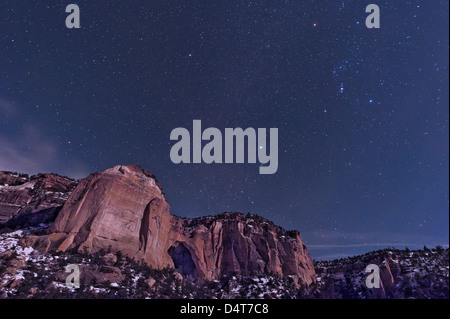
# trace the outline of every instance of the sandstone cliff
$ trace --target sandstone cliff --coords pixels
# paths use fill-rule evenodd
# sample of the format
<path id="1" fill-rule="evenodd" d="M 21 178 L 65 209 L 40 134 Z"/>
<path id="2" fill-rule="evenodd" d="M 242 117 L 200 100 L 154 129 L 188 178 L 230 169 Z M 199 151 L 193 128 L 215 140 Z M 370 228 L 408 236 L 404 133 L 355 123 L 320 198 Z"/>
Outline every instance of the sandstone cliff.
<path id="1" fill-rule="evenodd" d="M 73 249 L 93 253 L 102 249 L 107 250 L 118 251 L 137 260 L 141 260 L 155 268 L 175 267 L 183 275 L 195 278 L 213 280 L 230 273 L 249 274 L 264 273 L 292 277 L 299 284 L 310 284 L 315 282 L 315 272 L 312 260 L 297 231 L 285 231 L 260 217 L 231 213 L 226 213 L 218 216 L 193 219 L 182 218 L 171 215 L 161 187 L 153 174 L 136 166 L 117 166 L 103 172 L 95 173 L 80 181 L 59 214 L 46 236 L 35 238 L 29 238 L 29 242 L 42 251 L 57 250 L 65 251 Z"/>
<path id="2" fill-rule="evenodd" d="M 71 179 L 53 174 L 41 174 L 33 176 L 29 179 L 27 175 L 19 176 L 9 172 L 0 172 L 0 224 L 11 227 L 36 225 L 53 221 L 54 218 L 59 210 L 64 204 L 72 191 L 76 186 L 76 182 Z"/>

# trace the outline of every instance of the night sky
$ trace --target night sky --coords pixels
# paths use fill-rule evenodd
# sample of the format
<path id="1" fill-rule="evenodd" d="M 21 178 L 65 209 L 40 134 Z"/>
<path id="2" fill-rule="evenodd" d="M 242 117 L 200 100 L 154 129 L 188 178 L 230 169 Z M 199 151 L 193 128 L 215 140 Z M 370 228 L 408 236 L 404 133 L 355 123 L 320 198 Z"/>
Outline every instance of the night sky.
<path id="1" fill-rule="evenodd" d="M 78 178 L 120 164 L 137 164 L 153 172 L 163 186 L 173 214 L 192 217 L 233 211 L 257 213 L 288 229 L 298 229 L 313 258 L 324 258 L 351 255 L 389 246 L 416 248 L 449 244 L 449 1 L 312 0 L 260 1 L 172 1 L 59 1 L 1 0 L 0 5 L 0 170 L 12 170 L 30 173 L 51 172 Z M 169 138 L 173 128 L 184 127 L 191 131 L 193 119 L 201 119 L 203 128 L 279 128 L 279 168 L 275 175 L 259 175 L 259 164 L 172 164 L 169 155 L 173 142 Z M 81 14 L 81 29 L 67 29 L 65 7 L 71 3 L 79 4 Z M 367 29 L 365 7 L 371 3 L 379 5 L 381 12 L 381 29 Z"/>

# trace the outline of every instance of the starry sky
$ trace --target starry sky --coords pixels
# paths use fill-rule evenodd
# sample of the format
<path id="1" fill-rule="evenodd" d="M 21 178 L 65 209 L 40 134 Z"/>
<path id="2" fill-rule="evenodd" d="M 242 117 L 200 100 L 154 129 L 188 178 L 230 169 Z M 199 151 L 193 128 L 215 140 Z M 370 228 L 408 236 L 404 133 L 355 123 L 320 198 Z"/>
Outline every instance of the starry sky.
<path id="1" fill-rule="evenodd" d="M 81 29 L 67 29 L 65 7 L 73 1 L 2 0 L 0 4 L 0 170 L 13 170 L 30 173 L 51 172 L 78 178 L 120 164 L 137 164 L 155 173 L 164 188 L 173 214 L 192 217 L 231 211 L 258 213 L 287 229 L 298 229 L 313 258 L 330 258 L 351 255 L 389 246 L 414 248 L 448 244 L 449 234 L 449 1 L 308 0 L 262 1 L 176 0 L 76 1 L 81 13 Z M 172 164 L 169 155 L 173 142 L 169 138 L 173 128 L 184 127 L 191 131 L 193 119 L 201 119 L 203 128 L 279 128 L 279 168 L 275 175 L 259 175 L 259 164 Z M 381 29 L 367 29 L 365 7 L 371 3 L 379 5 L 381 12 Z"/>

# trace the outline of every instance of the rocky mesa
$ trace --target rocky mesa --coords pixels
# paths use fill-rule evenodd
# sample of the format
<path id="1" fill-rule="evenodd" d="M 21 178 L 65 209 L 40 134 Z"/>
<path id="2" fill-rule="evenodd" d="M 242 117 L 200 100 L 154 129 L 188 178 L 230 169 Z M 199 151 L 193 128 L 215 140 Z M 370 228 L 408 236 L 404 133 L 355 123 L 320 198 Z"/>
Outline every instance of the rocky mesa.
<path id="1" fill-rule="evenodd" d="M 157 270 L 167 267 L 174 268 L 183 275 L 195 279 L 214 280 L 229 274 L 269 274 L 292 277 L 297 284 L 309 285 L 317 281 L 313 262 L 297 231 L 286 231 L 259 216 L 230 213 L 193 219 L 182 218 L 172 215 L 161 187 L 152 173 L 137 166 L 117 166 L 102 172 L 94 173 L 79 182 L 66 202 L 45 236 L 28 237 L 27 244 L 44 252 L 59 250 L 64 251 L 76 250 L 80 252 L 94 253 L 101 250 L 110 250 L 124 254 L 138 261 L 143 261 Z"/>

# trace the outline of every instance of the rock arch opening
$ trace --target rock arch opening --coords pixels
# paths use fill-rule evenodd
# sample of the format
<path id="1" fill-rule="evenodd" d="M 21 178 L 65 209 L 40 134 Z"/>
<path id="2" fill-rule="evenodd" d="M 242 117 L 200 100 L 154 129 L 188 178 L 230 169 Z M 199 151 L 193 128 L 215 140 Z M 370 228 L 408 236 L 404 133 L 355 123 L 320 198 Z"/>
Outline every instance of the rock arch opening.
<path id="1" fill-rule="evenodd" d="M 175 269 L 184 276 L 187 276 L 188 278 L 195 279 L 199 276 L 193 259 L 191 253 L 187 247 L 182 242 L 176 242 L 173 246 L 169 248 L 168 252 L 173 261 Z"/>

